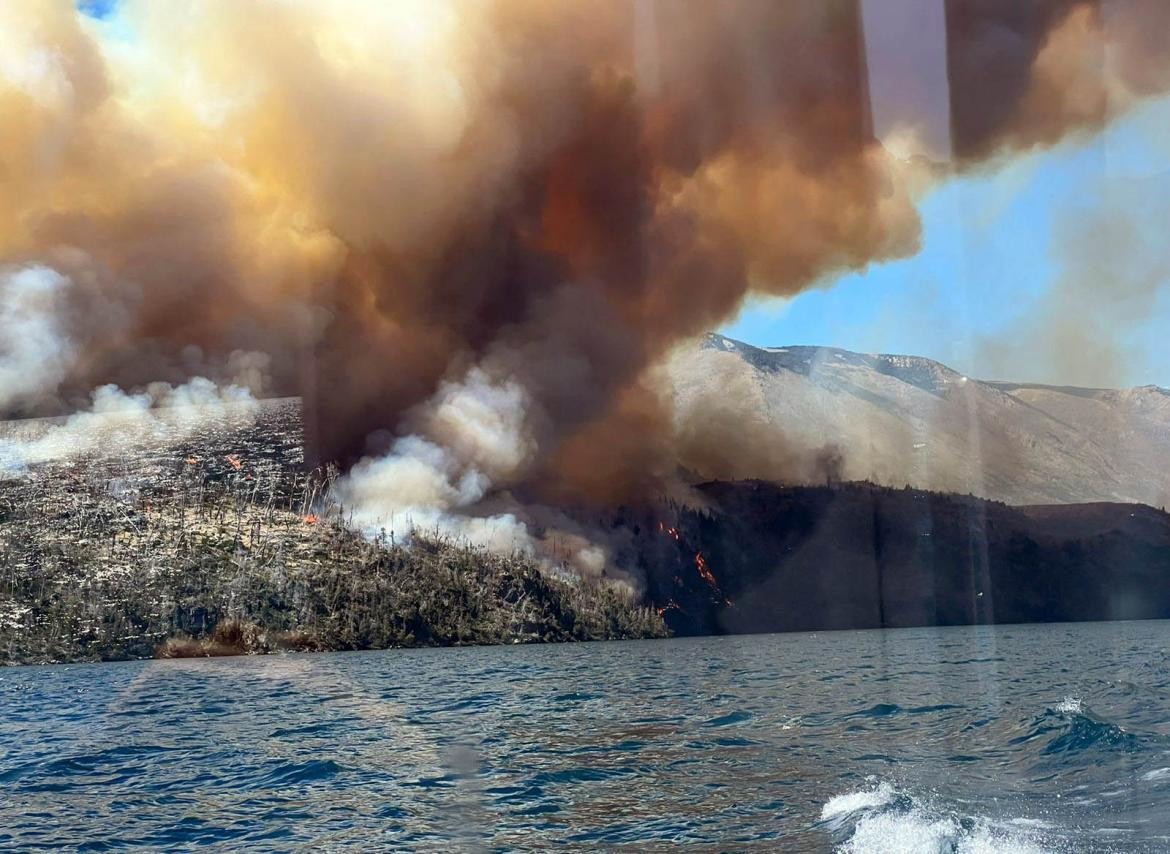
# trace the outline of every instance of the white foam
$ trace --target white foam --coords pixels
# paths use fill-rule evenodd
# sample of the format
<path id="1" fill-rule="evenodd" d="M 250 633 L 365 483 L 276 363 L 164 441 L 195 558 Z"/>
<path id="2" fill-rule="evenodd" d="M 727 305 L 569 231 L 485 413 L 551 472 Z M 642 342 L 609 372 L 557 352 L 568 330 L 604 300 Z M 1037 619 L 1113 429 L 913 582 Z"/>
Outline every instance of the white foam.
<path id="1" fill-rule="evenodd" d="M 882 806 L 891 802 L 895 796 L 895 791 L 890 784 L 883 782 L 879 786 L 870 790 L 849 793 L 832 797 L 823 807 L 821 815 L 821 820 L 828 820 L 864 809 L 871 809 Z"/>
<path id="2" fill-rule="evenodd" d="M 851 837 L 839 850 L 851 854 L 855 852 L 870 854 L 910 854 L 914 852 L 936 852 L 948 850 L 948 844 L 960 829 L 953 822 L 945 820 L 931 821 L 916 815 L 883 814 L 864 818 L 860 821 Z"/>
<path id="3" fill-rule="evenodd" d="M 1142 775 L 1141 779 L 1145 781 L 1152 781 L 1162 779 L 1170 776 L 1170 767 L 1164 767 L 1162 768 L 1154 769 Z"/>
<path id="4" fill-rule="evenodd" d="M 1036 854 L 1053 849 L 1050 845 L 1041 845 L 1034 837 L 1036 831 L 1051 828 L 1045 822 L 1024 818 L 1016 819 L 1001 825 L 994 825 L 986 819 L 977 819 L 965 827 L 955 818 L 938 812 L 899 794 L 890 784 L 883 782 L 873 788 L 839 795 L 830 799 L 822 809 L 821 819 L 828 823 L 830 830 L 843 831 L 851 820 L 856 819 L 849 837 L 835 849 L 842 854 L 934 854 L 943 851 L 965 854 Z"/>
<path id="5" fill-rule="evenodd" d="M 1054 829 L 1054 825 L 1040 819 L 1028 818 L 1013 818 L 1007 822 L 1008 825 L 1031 828 L 1049 830 Z"/>
<path id="6" fill-rule="evenodd" d="M 1064 714 L 1081 714 L 1083 710 L 1083 704 L 1079 697 L 1066 696 L 1055 708 L 1055 711 Z"/>
<path id="7" fill-rule="evenodd" d="M 916 809 L 904 814 L 887 813 L 864 817 L 859 821 L 853 834 L 839 850 L 847 854 L 934 854 L 941 851 L 953 851 L 957 854 L 1040 854 L 1051 849 L 1041 846 L 1010 832 L 997 832 L 981 822 L 970 830 L 963 829 L 955 819 L 934 817 Z"/>

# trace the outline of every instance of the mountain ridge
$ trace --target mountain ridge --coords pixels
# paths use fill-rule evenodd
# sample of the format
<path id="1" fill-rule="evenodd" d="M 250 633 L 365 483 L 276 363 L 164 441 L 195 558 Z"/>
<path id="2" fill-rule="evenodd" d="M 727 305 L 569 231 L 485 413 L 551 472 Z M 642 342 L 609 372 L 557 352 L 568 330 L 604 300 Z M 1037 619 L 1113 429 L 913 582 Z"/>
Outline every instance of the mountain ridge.
<path id="1" fill-rule="evenodd" d="M 901 362 L 911 365 L 931 366 L 941 372 L 952 375 L 966 381 L 972 381 L 1007 391 L 1024 389 L 1045 390 L 1074 394 L 1116 393 L 1143 391 L 1155 391 L 1170 396 L 1170 389 L 1153 384 L 1146 384 L 1117 388 L 1053 384 L 1002 379 L 981 379 L 965 375 L 944 363 L 929 357 L 897 353 L 866 353 L 828 345 L 803 345 L 763 346 L 755 345 L 711 331 L 705 335 L 699 347 L 712 349 L 754 351 L 770 355 L 795 352 L 801 355 L 822 353 L 852 358 L 882 362 L 897 365 Z"/>
<path id="2" fill-rule="evenodd" d="M 790 458 L 806 458 L 830 447 L 841 452 L 841 479 L 971 494 L 1012 504 L 1107 502 L 1170 504 L 1170 390 L 1151 385 L 1122 389 L 1101 389 L 972 378 L 927 357 L 892 354 L 861 354 L 839 348 L 804 345 L 757 347 L 711 332 L 695 346 L 677 351 L 667 368 L 673 383 L 677 425 L 686 425 L 719 407 L 736 415 L 730 421 L 753 425 L 754 435 L 740 438 L 758 442 L 760 435 L 783 446 Z M 727 472 L 709 471 L 711 479 L 727 478 Z"/>

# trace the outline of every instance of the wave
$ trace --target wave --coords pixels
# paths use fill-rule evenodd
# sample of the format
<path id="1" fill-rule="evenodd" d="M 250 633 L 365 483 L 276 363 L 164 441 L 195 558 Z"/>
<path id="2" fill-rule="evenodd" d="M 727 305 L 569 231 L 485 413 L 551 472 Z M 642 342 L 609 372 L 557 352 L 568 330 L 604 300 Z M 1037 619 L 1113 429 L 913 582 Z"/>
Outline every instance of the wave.
<path id="1" fill-rule="evenodd" d="M 946 852 L 950 854 L 1025 854 L 1082 850 L 1074 840 L 1085 833 L 1085 827 L 1062 827 L 1028 816 L 977 815 L 932 791 L 929 795 L 904 790 L 889 782 L 870 778 L 867 786 L 833 796 L 824 804 L 817 827 L 828 833 L 839 854 L 898 852 Z M 1068 696 L 1031 718 L 1020 721 L 1008 743 L 1024 751 L 1023 759 L 1030 764 L 1029 773 L 1045 772 L 1047 781 L 1060 776 L 1082 774 L 1087 768 L 1116 768 L 1129 774 L 1139 773 L 1142 784 L 1151 791 L 1165 785 L 1170 773 L 1164 759 L 1170 740 L 1152 733 L 1132 732 L 1094 711 L 1078 697 Z M 938 707 L 907 709 L 884 703 L 854 714 L 850 717 L 885 717 L 898 714 L 934 712 Z M 1136 760 L 1150 751 L 1160 760 L 1157 766 Z M 1084 798 L 1091 797 L 1096 785 L 1077 787 Z"/>
<path id="2" fill-rule="evenodd" d="M 1052 837 L 1052 827 L 1043 821 L 1021 818 L 1008 821 L 994 821 L 986 817 L 961 815 L 957 811 L 939 808 L 925 799 L 915 797 L 883 781 L 863 789 L 834 796 L 824 805 L 818 826 L 828 832 L 839 854 L 938 854 L 943 851 L 958 854 L 1035 854 L 1062 850 L 1060 842 Z"/>
<path id="3" fill-rule="evenodd" d="M 1078 697 L 1066 697 L 1058 704 L 1034 718 L 1026 731 L 1009 742 L 1015 746 L 1043 740 L 1041 755 L 1050 757 L 1085 753 L 1090 751 L 1130 753 L 1140 749 L 1142 739 L 1137 735 L 1093 712 Z"/>
<path id="4" fill-rule="evenodd" d="M 948 711 L 962 708 L 953 704 L 942 704 L 913 707 L 904 707 L 897 704 L 881 703 L 846 716 L 846 718 L 881 718 L 902 715 L 921 715 Z"/>

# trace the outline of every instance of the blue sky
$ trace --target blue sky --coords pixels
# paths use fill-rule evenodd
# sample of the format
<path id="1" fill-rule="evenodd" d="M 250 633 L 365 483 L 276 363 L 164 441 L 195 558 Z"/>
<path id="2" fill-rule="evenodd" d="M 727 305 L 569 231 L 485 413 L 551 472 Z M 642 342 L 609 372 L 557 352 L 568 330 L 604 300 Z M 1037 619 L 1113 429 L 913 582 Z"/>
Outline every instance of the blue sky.
<path id="1" fill-rule="evenodd" d="M 78 0 L 77 7 L 85 14 L 91 17 L 98 18 L 104 18 L 109 16 L 113 12 L 118 0 Z"/>
<path id="2" fill-rule="evenodd" d="M 984 355 L 987 341 L 1001 335 L 1020 336 L 1035 333 L 1045 302 L 1062 277 L 1062 248 L 1053 231 L 1073 218 L 1090 216 L 1116 187 L 1138 196 L 1144 207 L 1170 214 L 1170 207 L 1159 194 L 1166 190 L 1170 147 L 1170 98 L 1143 106 L 1096 137 L 1067 142 L 1057 148 L 1015 159 L 998 170 L 951 180 L 934 189 L 922 202 L 923 248 L 915 257 L 871 266 L 867 270 L 837 277 L 790 300 L 752 301 L 720 332 L 755 345 L 820 344 L 867 352 L 891 352 L 930 356 L 970 375 L 1073 384 L 1091 382 L 1093 378 L 1021 355 L 1015 363 L 989 365 Z M 1124 355 L 1121 382 L 1170 386 L 1170 302 L 1162 286 L 1153 311 L 1136 322 L 1117 320 L 1110 311 L 1085 313 Z M 1102 301 L 1108 303 L 1111 282 L 1099 284 Z M 1149 250 L 1166 253 L 1170 241 L 1159 240 Z"/>

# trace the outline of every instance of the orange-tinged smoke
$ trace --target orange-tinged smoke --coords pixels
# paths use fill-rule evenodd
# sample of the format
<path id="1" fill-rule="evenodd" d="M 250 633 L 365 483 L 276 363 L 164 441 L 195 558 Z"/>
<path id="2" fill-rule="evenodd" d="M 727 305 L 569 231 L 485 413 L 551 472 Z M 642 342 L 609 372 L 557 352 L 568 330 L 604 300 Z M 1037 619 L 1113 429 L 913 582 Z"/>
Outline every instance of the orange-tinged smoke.
<path id="1" fill-rule="evenodd" d="M 99 384 L 179 383 L 194 375 L 236 379 L 244 365 L 263 393 L 303 394 L 315 458 L 365 461 L 344 486 L 377 518 L 428 509 L 478 519 L 486 502 L 499 524 L 524 526 L 526 504 L 623 500 L 658 489 L 683 466 L 670 419 L 648 372 L 672 347 L 728 317 L 750 291 L 792 295 L 838 272 L 916 251 L 920 237 L 915 195 L 940 175 L 1096 128 L 1130 104 L 1170 86 L 1166 8 L 1160 0 L 954 0 L 946 5 L 952 163 L 899 160 L 873 139 L 864 36 L 857 0 L 716 0 L 682 6 L 662 0 L 397 0 L 207 0 L 193 5 L 121 0 L 109 21 L 88 21 L 66 0 L 12 0 L 0 7 L 0 298 L 21 301 L 0 323 L 39 330 L 31 346 L 0 346 L 0 410 L 7 414 L 67 408 Z M 710 430 L 690 431 L 687 452 L 709 469 L 728 452 Z M 53 364 L 37 383 L 6 381 L 46 354 Z"/>

